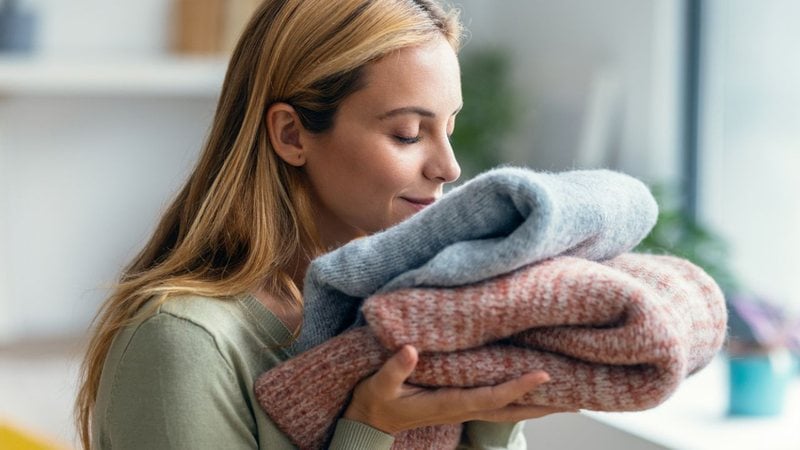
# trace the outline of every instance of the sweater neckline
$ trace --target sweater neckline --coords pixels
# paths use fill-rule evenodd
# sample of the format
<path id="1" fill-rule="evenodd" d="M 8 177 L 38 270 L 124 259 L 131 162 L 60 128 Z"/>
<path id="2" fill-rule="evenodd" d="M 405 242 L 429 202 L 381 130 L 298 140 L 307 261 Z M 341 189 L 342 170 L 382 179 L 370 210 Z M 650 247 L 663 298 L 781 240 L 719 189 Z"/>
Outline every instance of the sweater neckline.
<path id="1" fill-rule="evenodd" d="M 293 343 L 294 338 L 291 332 L 285 324 L 271 311 L 251 294 L 244 294 L 238 297 L 238 301 L 242 304 L 245 310 L 254 320 L 254 324 L 262 333 L 271 337 L 275 344 L 282 346 L 287 346 Z"/>

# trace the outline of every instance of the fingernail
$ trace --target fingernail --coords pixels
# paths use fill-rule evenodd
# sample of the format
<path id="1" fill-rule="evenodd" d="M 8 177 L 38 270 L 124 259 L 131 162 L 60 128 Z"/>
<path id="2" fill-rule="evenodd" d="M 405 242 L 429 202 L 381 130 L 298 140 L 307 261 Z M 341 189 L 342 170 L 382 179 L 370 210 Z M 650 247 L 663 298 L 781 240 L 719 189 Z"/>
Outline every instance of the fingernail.
<path id="1" fill-rule="evenodd" d="M 542 375 L 540 375 L 541 384 L 542 383 L 546 383 L 552 380 L 549 375 L 550 374 L 545 373 Z"/>
<path id="2" fill-rule="evenodd" d="M 410 364 L 413 360 L 412 356 L 412 352 L 409 346 L 404 346 L 401 350 L 401 361 L 405 364 Z"/>
<path id="3" fill-rule="evenodd" d="M 550 378 L 548 374 L 540 372 L 534 372 L 526 375 L 527 379 L 532 383 L 539 384 L 543 384 L 549 382 Z"/>

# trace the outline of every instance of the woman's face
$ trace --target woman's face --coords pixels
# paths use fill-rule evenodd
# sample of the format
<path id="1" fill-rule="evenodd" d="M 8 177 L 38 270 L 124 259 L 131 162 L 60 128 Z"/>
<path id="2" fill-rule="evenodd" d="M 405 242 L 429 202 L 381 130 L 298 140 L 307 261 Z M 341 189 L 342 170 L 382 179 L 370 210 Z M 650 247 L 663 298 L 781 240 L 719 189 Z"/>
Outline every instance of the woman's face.
<path id="1" fill-rule="evenodd" d="M 461 173 L 449 141 L 449 135 L 453 132 L 456 114 L 462 106 L 459 66 L 455 52 L 443 36 L 421 46 L 402 49 L 367 66 L 363 78 L 365 85 L 344 100 L 336 114 L 333 127 L 324 133 L 310 136 L 304 145 L 306 152 L 306 170 L 315 198 L 315 213 L 317 226 L 324 244 L 330 246 L 342 244 L 356 237 L 373 233 L 398 223 L 440 198 L 444 184 L 456 180 Z"/>

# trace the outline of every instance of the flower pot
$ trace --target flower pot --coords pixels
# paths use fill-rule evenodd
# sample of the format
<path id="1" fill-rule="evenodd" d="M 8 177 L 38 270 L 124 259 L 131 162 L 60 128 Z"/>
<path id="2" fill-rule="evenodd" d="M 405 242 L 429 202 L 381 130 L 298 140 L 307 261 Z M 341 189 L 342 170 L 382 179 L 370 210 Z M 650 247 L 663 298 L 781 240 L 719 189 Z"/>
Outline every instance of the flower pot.
<path id="1" fill-rule="evenodd" d="M 762 353 L 756 353 L 745 355 L 730 355 L 729 360 L 729 415 L 742 416 L 772 416 L 779 415 L 783 410 L 788 386 L 792 379 L 795 369 L 794 361 L 788 350 L 783 349 Z"/>

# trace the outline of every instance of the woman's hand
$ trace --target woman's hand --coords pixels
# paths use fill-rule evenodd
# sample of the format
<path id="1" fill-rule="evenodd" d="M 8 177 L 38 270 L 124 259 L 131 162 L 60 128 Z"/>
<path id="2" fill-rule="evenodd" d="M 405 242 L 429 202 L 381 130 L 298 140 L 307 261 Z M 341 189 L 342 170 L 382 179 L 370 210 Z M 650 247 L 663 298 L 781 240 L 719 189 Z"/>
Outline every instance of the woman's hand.
<path id="1" fill-rule="evenodd" d="M 513 422 L 540 417 L 553 413 L 571 411 L 565 409 L 541 406 L 518 406 L 509 404 L 550 379 L 544 371 L 536 371 L 495 386 L 472 388 L 453 388 L 427 389 L 409 385 L 404 383 L 413 371 L 418 361 L 417 351 L 411 345 L 407 345 L 387 360 L 378 372 L 358 384 L 354 391 L 352 400 L 344 414 L 345 418 L 367 424 L 386 433 L 393 434 L 405 430 L 424 426 L 460 423 L 472 420 L 495 422 Z"/>

